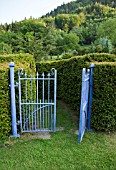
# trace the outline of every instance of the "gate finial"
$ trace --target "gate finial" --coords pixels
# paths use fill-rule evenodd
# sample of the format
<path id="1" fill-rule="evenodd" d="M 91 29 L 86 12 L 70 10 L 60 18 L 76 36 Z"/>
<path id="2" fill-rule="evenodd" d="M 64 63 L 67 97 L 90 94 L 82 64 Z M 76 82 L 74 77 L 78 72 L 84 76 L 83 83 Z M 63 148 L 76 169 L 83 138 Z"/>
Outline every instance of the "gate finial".
<path id="1" fill-rule="evenodd" d="M 15 67 L 15 66 L 14 62 L 10 62 L 9 65 L 9 67 Z"/>
<path id="2" fill-rule="evenodd" d="M 93 63 L 88 67 L 90 68 L 94 68 L 95 66 L 95 64 Z"/>

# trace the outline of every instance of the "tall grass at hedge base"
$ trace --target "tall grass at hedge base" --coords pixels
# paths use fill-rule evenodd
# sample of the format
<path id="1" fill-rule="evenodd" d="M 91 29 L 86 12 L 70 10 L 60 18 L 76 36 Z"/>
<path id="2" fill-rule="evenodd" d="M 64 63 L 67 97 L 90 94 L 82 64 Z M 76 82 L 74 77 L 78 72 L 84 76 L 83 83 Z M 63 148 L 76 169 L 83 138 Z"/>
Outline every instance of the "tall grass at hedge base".
<path id="1" fill-rule="evenodd" d="M 82 56 L 73 57 L 69 59 L 60 60 L 42 63 L 42 62 L 36 65 L 38 73 L 44 71 L 48 72 L 52 67 L 56 68 L 58 73 L 57 90 L 57 98 L 63 99 L 65 102 L 69 103 L 70 107 L 76 110 L 77 111 L 77 115 L 79 116 L 80 106 L 81 94 L 82 68 L 89 68 L 89 67 L 91 63 L 95 63 L 96 67 L 95 66 L 93 77 L 94 77 L 93 92 L 93 97 L 92 114 L 92 118 L 91 122 L 93 127 L 97 130 L 111 131 L 116 130 L 115 126 L 116 118 L 116 112 L 115 108 L 116 108 L 115 104 L 116 104 L 115 100 L 116 96 L 115 94 L 116 84 L 116 55 L 102 53 L 98 54 L 93 53 L 95 54 L 89 54 Z"/>
<path id="2" fill-rule="evenodd" d="M 29 54 L 12 54 L 10 55 L 0 55 L 0 139 L 3 139 L 11 133 L 11 117 L 10 100 L 10 90 L 9 83 L 10 85 L 9 68 L 9 63 L 13 61 L 15 64 L 15 82 L 18 82 L 18 69 L 21 68 L 25 68 L 23 69 L 30 73 L 35 73 L 35 62 L 33 56 Z M 17 93 L 16 94 L 16 103 L 18 103 L 18 93 Z M 15 87 L 16 91 L 16 92 L 18 91 Z M 17 114 L 19 114 L 18 112 L 17 110 Z"/>

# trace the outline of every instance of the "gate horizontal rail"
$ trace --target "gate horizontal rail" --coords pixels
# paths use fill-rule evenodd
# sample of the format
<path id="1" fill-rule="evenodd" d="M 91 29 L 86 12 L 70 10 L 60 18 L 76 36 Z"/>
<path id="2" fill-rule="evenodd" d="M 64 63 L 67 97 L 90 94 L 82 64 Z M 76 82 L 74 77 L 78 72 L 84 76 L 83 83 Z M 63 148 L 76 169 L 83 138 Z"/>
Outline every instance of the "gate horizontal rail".
<path id="1" fill-rule="evenodd" d="M 20 80 L 54 80 L 54 78 L 20 78 Z"/>
<path id="2" fill-rule="evenodd" d="M 19 103 L 22 105 L 44 105 L 45 104 L 49 106 L 50 105 L 54 105 L 54 103 Z"/>

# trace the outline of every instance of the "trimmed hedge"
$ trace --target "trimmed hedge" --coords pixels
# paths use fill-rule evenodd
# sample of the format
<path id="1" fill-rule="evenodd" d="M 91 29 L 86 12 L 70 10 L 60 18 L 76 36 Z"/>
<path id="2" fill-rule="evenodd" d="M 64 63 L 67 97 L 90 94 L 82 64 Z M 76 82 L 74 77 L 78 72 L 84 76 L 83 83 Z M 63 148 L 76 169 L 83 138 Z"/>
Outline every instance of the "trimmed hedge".
<path id="1" fill-rule="evenodd" d="M 16 66 L 15 67 L 15 78 L 16 76 L 15 82 L 17 82 L 18 74 L 18 68 L 25 68 L 23 69 L 30 73 L 35 73 L 35 62 L 33 56 L 29 54 L 16 54 L 12 55 L 12 54 L 10 55 L 0 55 L 0 138 L 3 138 L 8 135 L 11 130 L 11 119 L 10 102 L 10 92 L 9 83 L 10 85 L 9 78 L 9 68 L 8 64 L 12 61 L 14 62 Z M 18 99 L 18 93 L 16 93 L 16 99 Z M 16 92 L 18 91 L 16 87 Z"/>
<path id="2" fill-rule="evenodd" d="M 90 53 L 92 54 L 87 54 L 83 56 L 85 57 L 86 61 L 90 62 L 94 61 L 103 62 L 116 62 L 116 55 L 115 54 L 101 53 Z"/>
<path id="3" fill-rule="evenodd" d="M 103 62 L 101 63 L 96 63 L 96 67 L 94 70 L 94 82 L 93 87 L 94 85 L 93 97 L 92 116 L 92 125 L 98 130 L 105 130 L 107 131 L 116 130 L 116 62 L 113 63 Z"/>
<path id="4" fill-rule="evenodd" d="M 96 66 L 94 70 L 94 91 L 93 96 L 92 117 L 92 126 L 97 130 L 101 130 L 108 131 L 115 130 L 116 115 L 115 106 L 115 93 L 116 75 L 116 63 L 116 55 L 108 54 L 103 53 L 103 54 L 99 53 L 101 54 L 89 54 L 82 56 L 73 57 L 69 59 L 60 60 L 42 63 L 42 62 L 37 64 L 36 68 L 38 72 L 42 72 L 43 71 L 47 72 L 53 67 L 57 69 L 58 73 L 57 97 L 64 100 L 65 101 L 70 104 L 71 108 L 77 110 L 77 114 L 79 115 L 80 106 L 81 84 L 82 79 L 81 81 L 82 68 L 88 68 L 91 63 L 93 62 L 97 65 Z"/>

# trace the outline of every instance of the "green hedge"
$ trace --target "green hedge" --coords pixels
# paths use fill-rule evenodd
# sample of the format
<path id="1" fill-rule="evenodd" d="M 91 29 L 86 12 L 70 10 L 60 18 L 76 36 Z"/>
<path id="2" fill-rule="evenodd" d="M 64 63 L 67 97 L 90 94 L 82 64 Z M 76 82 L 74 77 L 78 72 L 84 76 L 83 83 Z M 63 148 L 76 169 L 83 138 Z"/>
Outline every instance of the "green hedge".
<path id="1" fill-rule="evenodd" d="M 11 128 L 10 112 L 10 108 L 9 110 L 10 106 L 9 93 L 9 86 L 8 82 L 9 84 L 8 75 L 8 70 L 5 71 L 0 69 L 0 138 L 1 138 L 5 137 L 6 133 L 7 135 Z"/>
<path id="2" fill-rule="evenodd" d="M 116 79 L 115 80 L 114 72 L 116 72 L 116 55 L 108 54 L 102 53 L 104 54 L 99 53 L 101 54 L 90 54 L 82 56 L 74 57 L 67 59 L 54 61 L 42 63 L 42 62 L 37 64 L 36 68 L 38 72 L 42 72 L 43 71 L 47 72 L 53 67 L 57 69 L 58 73 L 57 97 L 67 102 L 73 109 L 77 110 L 77 114 L 79 115 L 80 106 L 81 84 L 81 80 L 82 68 L 88 68 L 89 66 L 92 62 L 96 64 L 95 70 L 94 73 L 94 93 L 93 97 L 92 118 L 92 125 L 95 129 L 100 130 L 104 130 L 106 131 L 115 129 L 115 126 L 114 121 L 116 121 L 114 102 L 110 102 L 116 99 L 113 97 L 115 96 L 114 92 L 115 84 L 114 83 Z M 105 91 L 107 89 L 108 94 L 107 95 L 105 94 L 103 89 L 99 88 L 103 86 L 104 86 Z M 104 64 L 99 64 L 101 62 Z M 98 97 L 101 96 L 101 99 Z M 109 63 L 109 61 L 111 62 L 113 63 Z M 111 81 L 108 80 L 111 79 Z"/>
<path id="3" fill-rule="evenodd" d="M 92 54 L 87 54 L 83 56 L 85 57 L 86 61 L 90 62 L 94 61 L 103 62 L 116 62 L 116 55 L 115 54 L 101 53 L 90 53 Z"/>
<path id="4" fill-rule="evenodd" d="M 96 67 L 94 70 L 94 86 L 93 97 L 92 116 L 92 125 L 98 130 L 105 130 L 107 131 L 116 130 L 116 62 L 114 63 L 109 63 L 105 62 L 103 63 L 96 63 Z"/>
<path id="5" fill-rule="evenodd" d="M 10 131 L 11 133 L 11 119 L 10 102 L 10 92 L 9 83 L 10 85 L 9 78 L 9 68 L 8 64 L 12 61 L 14 62 L 16 66 L 15 67 L 15 82 L 19 80 L 17 80 L 18 76 L 18 68 L 23 68 L 28 72 L 36 73 L 35 72 L 35 62 L 33 56 L 29 54 L 20 54 L 14 55 L 10 54 L 12 55 L 0 55 L 0 138 L 3 138 L 9 134 Z M 17 92 L 16 95 L 16 99 L 18 99 L 18 94 Z M 16 89 L 16 92 L 19 90 L 17 89 Z M 18 102 L 17 103 L 18 105 Z"/>

